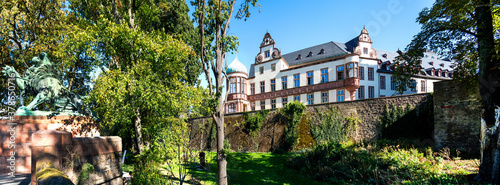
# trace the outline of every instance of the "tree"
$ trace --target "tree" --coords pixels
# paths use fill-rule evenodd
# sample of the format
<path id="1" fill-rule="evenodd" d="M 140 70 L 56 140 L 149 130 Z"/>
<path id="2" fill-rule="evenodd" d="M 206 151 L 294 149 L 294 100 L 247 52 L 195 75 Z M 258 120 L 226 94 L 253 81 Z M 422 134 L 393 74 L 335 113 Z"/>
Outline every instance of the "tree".
<path id="1" fill-rule="evenodd" d="M 419 57 L 426 49 L 435 51 L 442 56 L 453 59 L 457 61 L 457 67 L 454 72 L 454 78 L 466 83 L 479 83 L 482 105 L 484 111 L 482 117 L 484 121 L 482 137 L 481 163 L 478 180 L 491 183 L 499 183 L 500 149 L 499 145 L 500 139 L 499 129 L 494 124 L 498 121 L 495 114 L 500 104 L 500 65 L 499 61 L 500 41 L 499 31 L 500 1 L 496 0 L 463 0 L 459 1 L 445 0 L 438 0 L 431 9 L 427 8 L 422 11 L 417 19 L 422 26 L 422 31 L 416 35 L 406 49 L 407 52 L 401 55 L 402 65 L 406 64 L 406 68 L 400 66 L 398 75 L 412 75 L 417 74 L 419 70 L 407 70 L 414 66 L 419 66 Z M 402 86 L 408 83 L 403 80 L 410 79 L 403 78 Z"/>
<path id="2" fill-rule="evenodd" d="M 64 85 L 74 93 L 82 95 L 87 94 L 90 90 L 91 79 L 90 75 L 95 65 L 94 60 L 87 60 L 86 50 L 74 46 L 81 44 L 76 42 L 70 31 L 74 28 L 71 22 L 71 17 L 67 16 L 69 13 L 65 1 L 59 0 L 49 1 L 16 0 L 12 1 L 0 1 L 0 64 L 5 64 L 13 67 L 22 74 L 28 67 L 32 65 L 31 59 L 42 52 L 46 52 L 51 60 L 59 66 L 63 74 Z M 1 88 L 0 93 L 0 99 L 6 98 L 6 88 Z M 5 78 L 0 78 L 0 83 L 6 86 Z M 34 96 L 32 95 L 19 95 L 22 96 Z M 70 45 L 71 43 L 72 47 L 64 47 Z M 39 108 L 46 106 L 42 104 Z M 28 101 L 32 98 L 27 97 Z M 21 106 L 21 104 L 16 105 Z"/>
<path id="3" fill-rule="evenodd" d="M 114 77 L 106 88 L 116 88 L 120 85 L 125 85 L 126 89 L 119 91 L 111 91 L 119 94 L 97 94 L 106 93 L 105 87 L 95 88 L 92 96 L 97 110 L 103 116 L 114 116 L 120 112 L 109 112 L 98 107 L 102 107 L 129 108 L 128 112 L 110 120 L 104 117 L 103 127 L 112 133 L 120 133 L 127 138 L 134 135 L 134 147 L 140 154 L 145 148 L 144 138 L 151 142 L 155 137 L 143 136 L 143 131 L 148 135 L 149 116 L 162 116 L 153 114 L 150 111 L 158 111 L 169 105 L 153 106 L 164 101 L 161 96 L 154 96 L 147 93 L 146 89 L 153 91 L 156 87 L 163 90 L 157 92 L 170 94 L 176 92 L 179 96 L 188 94 L 188 85 L 197 84 L 197 78 L 200 73 L 200 66 L 196 70 L 197 63 L 195 54 L 188 46 L 177 43 L 180 38 L 184 44 L 192 42 L 194 33 L 192 23 L 187 14 L 187 3 L 179 0 L 133 0 L 127 1 L 114 0 L 110 1 L 90 0 L 73 0 L 69 7 L 72 11 L 71 16 L 76 25 L 72 35 L 76 35 L 90 47 L 103 72 L 99 80 L 104 80 L 110 77 Z M 168 109 L 163 116 L 175 116 L 183 111 L 178 109 Z M 164 99 L 178 103 L 179 97 L 162 95 Z M 124 98 L 124 101 L 111 102 L 104 99 L 107 98 Z M 186 26 L 182 29 L 169 26 L 173 24 Z M 120 130 L 121 125 L 135 130 Z M 142 68 L 154 67 L 153 71 L 146 71 Z M 149 74 L 154 74 L 149 81 L 145 79 Z M 176 88 L 187 91 L 172 91 Z M 144 95 L 149 95 L 148 99 L 142 99 Z M 175 50 L 179 53 L 170 53 Z"/>
<path id="4" fill-rule="evenodd" d="M 194 16 L 197 22 L 200 36 L 199 55 L 208 84 L 212 110 L 211 114 L 216 124 L 217 152 L 218 178 L 218 184 L 223 185 L 227 184 L 226 162 L 226 156 L 223 150 L 224 146 L 224 120 L 223 103 L 225 98 L 222 97 L 223 85 L 225 75 L 224 66 L 225 53 L 235 50 L 237 46 L 237 38 L 234 36 L 227 35 L 231 18 L 233 14 L 233 10 L 236 0 L 230 0 L 226 1 L 220 0 L 195 0 L 190 3 L 195 7 Z M 257 0 L 245 0 L 236 14 L 236 19 L 248 18 L 250 15 L 249 9 L 250 5 L 257 6 Z M 215 85 L 212 81 L 212 73 L 213 73 Z"/>

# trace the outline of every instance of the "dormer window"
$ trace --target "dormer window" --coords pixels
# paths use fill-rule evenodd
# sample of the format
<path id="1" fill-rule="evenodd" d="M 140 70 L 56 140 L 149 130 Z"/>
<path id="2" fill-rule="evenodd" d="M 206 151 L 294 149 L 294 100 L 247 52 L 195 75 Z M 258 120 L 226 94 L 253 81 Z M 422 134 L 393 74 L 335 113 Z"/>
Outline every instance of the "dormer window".
<path id="1" fill-rule="evenodd" d="M 312 56 L 312 52 L 308 52 L 310 53 L 305 57 L 311 57 Z"/>
<path id="2" fill-rule="evenodd" d="M 444 67 L 444 63 L 441 63 L 440 66 L 443 67 Z"/>
<path id="3" fill-rule="evenodd" d="M 434 56 L 431 56 L 431 59 L 434 59 Z"/>
<path id="4" fill-rule="evenodd" d="M 432 67 L 433 63 L 433 62 L 429 62 L 429 63 Z"/>
<path id="5" fill-rule="evenodd" d="M 454 65 L 450 65 L 451 68 L 454 68 Z"/>
<path id="6" fill-rule="evenodd" d="M 300 53 L 296 59 L 297 60 L 301 59 L 301 56 Z"/>
<path id="7" fill-rule="evenodd" d="M 387 58 L 387 54 L 383 54 L 382 56 L 383 58 Z"/>
<path id="8" fill-rule="evenodd" d="M 324 48 L 323 50 L 322 48 L 318 54 L 324 54 L 325 53 Z"/>

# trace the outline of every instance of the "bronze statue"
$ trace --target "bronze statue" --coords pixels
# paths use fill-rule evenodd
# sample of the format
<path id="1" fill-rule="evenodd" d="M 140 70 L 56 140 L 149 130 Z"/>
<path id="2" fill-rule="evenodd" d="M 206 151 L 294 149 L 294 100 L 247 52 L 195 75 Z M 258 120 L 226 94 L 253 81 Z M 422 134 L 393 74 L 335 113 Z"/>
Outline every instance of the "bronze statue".
<path id="1" fill-rule="evenodd" d="M 28 95 L 32 95 L 36 97 L 26 107 L 21 99 L 21 105 L 16 112 L 16 115 L 37 115 L 44 114 L 48 115 L 69 114 L 81 114 L 95 117 L 90 109 L 86 106 L 84 104 L 82 97 L 70 91 L 63 86 L 62 78 L 62 74 L 55 64 L 49 60 L 46 53 L 42 52 L 38 56 L 33 58 L 32 61 L 34 65 L 28 68 L 25 73 L 24 77 L 20 76 L 13 67 L 7 65 L 3 68 L 2 72 L 5 77 L 12 73 L 15 73 L 15 82 L 19 90 L 21 90 L 20 95 L 22 97 Z M 56 111 L 34 111 L 32 110 L 42 103 L 53 105 Z"/>

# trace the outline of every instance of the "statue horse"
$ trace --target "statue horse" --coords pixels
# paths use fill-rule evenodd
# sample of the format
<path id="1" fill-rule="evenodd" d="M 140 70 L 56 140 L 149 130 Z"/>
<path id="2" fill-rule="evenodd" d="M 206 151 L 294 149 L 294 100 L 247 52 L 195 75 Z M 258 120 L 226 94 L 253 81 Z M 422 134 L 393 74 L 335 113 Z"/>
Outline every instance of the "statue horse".
<path id="1" fill-rule="evenodd" d="M 84 105 L 82 97 L 70 91 L 63 86 L 62 79 L 62 74 L 58 69 L 56 65 L 49 60 L 46 53 L 42 52 L 38 56 L 33 58 L 32 61 L 34 65 L 27 69 L 24 77 L 21 77 L 13 67 L 9 66 L 4 66 L 2 72 L 4 76 L 14 73 L 15 83 L 21 91 L 20 96 L 28 94 L 35 96 L 32 102 L 25 106 L 22 101 L 22 106 L 17 110 L 31 111 L 39 105 L 45 103 L 52 105 L 56 108 L 56 112 L 77 112 L 86 115 L 93 115 L 92 111 Z"/>

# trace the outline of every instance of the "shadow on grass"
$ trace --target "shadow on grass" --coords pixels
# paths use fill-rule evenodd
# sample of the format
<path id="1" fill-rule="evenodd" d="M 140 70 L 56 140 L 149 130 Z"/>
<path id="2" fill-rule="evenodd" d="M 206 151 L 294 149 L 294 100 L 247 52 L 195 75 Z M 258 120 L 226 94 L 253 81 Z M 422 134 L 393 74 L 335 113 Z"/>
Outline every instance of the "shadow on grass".
<path id="1" fill-rule="evenodd" d="M 302 175 L 297 170 L 290 169 L 285 166 L 288 156 L 286 155 L 275 155 L 268 153 L 229 153 L 227 156 L 228 165 L 227 163 L 228 181 L 229 184 L 283 184 L 300 184 L 315 185 L 326 184 L 315 181 L 306 176 Z M 192 170 L 190 171 L 193 178 L 199 180 L 201 184 L 216 184 L 217 174 L 217 166 L 214 153 L 210 153 L 209 156 L 211 160 L 207 165 L 207 170 Z"/>

